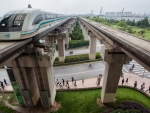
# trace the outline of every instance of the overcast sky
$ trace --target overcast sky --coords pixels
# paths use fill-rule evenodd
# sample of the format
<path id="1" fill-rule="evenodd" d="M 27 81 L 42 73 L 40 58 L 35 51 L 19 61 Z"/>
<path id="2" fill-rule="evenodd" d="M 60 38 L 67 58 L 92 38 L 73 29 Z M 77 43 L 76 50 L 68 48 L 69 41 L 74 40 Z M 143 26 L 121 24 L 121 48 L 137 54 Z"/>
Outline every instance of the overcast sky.
<path id="1" fill-rule="evenodd" d="M 27 4 L 31 4 L 32 7 L 35 8 L 41 9 L 47 11 L 52 11 L 56 12 L 56 11 L 69 14 L 86 14 L 91 12 L 92 9 L 94 14 L 99 14 L 101 6 L 102 8 L 103 6 L 103 13 L 109 11 L 122 11 L 122 10 L 124 6 L 124 11 L 141 12 L 141 13 L 146 11 L 148 14 L 150 11 L 150 0 L 0 0 L 0 16 L 13 9 L 25 8 L 29 5 Z"/>

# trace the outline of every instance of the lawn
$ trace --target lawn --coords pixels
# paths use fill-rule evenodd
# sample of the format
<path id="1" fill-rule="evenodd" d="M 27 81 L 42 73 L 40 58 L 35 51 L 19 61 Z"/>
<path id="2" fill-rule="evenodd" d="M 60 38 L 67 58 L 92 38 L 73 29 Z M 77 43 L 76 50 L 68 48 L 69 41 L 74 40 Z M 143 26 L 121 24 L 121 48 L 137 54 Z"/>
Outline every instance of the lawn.
<path id="1" fill-rule="evenodd" d="M 149 30 L 145 28 L 141 28 L 134 26 L 126 26 L 129 27 L 134 31 L 135 31 L 137 32 L 133 35 L 139 36 L 138 37 L 142 38 L 142 35 L 138 34 L 139 31 L 144 30 L 146 32 L 144 33 L 145 37 L 143 37 L 147 40 L 150 40 L 150 30 Z M 116 24 L 111 24 L 111 28 L 112 27 L 116 29 L 119 29 L 119 26 Z M 126 32 L 127 32 L 127 31 L 126 30 Z"/>
<path id="2" fill-rule="evenodd" d="M 57 92 L 56 97 L 56 101 L 60 103 L 61 104 L 61 108 L 56 112 L 52 112 L 55 113 L 99 113 L 103 111 L 103 110 L 107 108 L 105 107 L 100 108 L 97 103 L 97 99 L 100 98 L 101 89 L 97 89 L 93 90 L 89 90 L 77 91 Z M 140 103 L 147 108 L 150 109 L 150 98 L 147 97 L 141 93 L 132 89 L 124 88 L 118 88 L 117 94 L 116 98 L 117 100 L 115 104 L 107 104 L 107 106 L 115 108 L 122 102 L 125 100 L 129 100 L 138 102 Z"/>

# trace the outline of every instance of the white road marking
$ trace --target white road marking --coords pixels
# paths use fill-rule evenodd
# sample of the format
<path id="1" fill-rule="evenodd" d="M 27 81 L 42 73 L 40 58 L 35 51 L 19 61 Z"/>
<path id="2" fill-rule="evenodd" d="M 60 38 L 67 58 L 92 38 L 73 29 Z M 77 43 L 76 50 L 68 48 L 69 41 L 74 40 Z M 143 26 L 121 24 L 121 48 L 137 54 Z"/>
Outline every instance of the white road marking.
<path id="1" fill-rule="evenodd" d="M 60 76 L 67 75 L 78 74 L 90 72 L 102 70 L 105 70 L 103 69 L 99 69 L 97 70 L 87 71 L 83 72 L 73 73 L 66 74 L 56 75 L 54 76 Z"/>
<path id="2" fill-rule="evenodd" d="M 123 66 L 123 68 L 126 72 L 130 72 L 127 70 L 126 70 Z"/>

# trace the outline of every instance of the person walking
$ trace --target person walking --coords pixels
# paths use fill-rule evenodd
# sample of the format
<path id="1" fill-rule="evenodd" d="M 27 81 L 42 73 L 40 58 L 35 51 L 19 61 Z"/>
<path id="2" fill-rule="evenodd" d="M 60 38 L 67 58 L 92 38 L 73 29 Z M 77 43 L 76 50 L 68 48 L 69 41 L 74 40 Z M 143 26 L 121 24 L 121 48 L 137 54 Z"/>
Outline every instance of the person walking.
<path id="1" fill-rule="evenodd" d="M 101 78 L 99 76 L 97 79 L 97 86 L 100 85 Z"/>
<path id="2" fill-rule="evenodd" d="M 126 84 L 128 84 L 128 79 L 127 77 L 125 85 Z"/>
<path id="3" fill-rule="evenodd" d="M 134 88 L 137 88 L 137 81 L 135 81 L 134 86 Z"/>
<path id="4" fill-rule="evenodd" d="M 134 67 L 134 63 L 132 66 L 132 71 Z"/>
<path id="5" fill-rule="evenodd" d="M 5 79 L 4 80 L 5 85 L 7 85 L 7 83 Z"/>
<path id="6" fill-rule="evenodd" d="M 102 74 L 99 74 L 100 78 L 102 78 Z"/>
<path id="7" fill-rule="evenodd" d="M 66 82 L 66 86 L 69 85 L 68 80 Z"/>
<path id="8" fill-rule="evenodd" d="M 65 83 L 64 78 L 63 80 L 62 78 L 63 85 L 64 87 Z"/>
<path id="9" fill-rule="evenodd" d="M 68 89 L 70 89 L 69 84 L 68 85 Z"/>
<path id="10" fill-rule="evenodd" d="M 143 84 L 141 86 L 141 91 L 144 91 L 145 87 L 145 82 L 143 82 Z"/>
<path id="11" fill-rule="evenodd" d="M 82 76 L 82 85 L 84 82 L 84 80 Z"/>
<path id="12" fill-rule="evenodd" d="M 72 76 L 71 80 L 72 78 L 72 82 L 74 82 L 74 78 Z"/>
<path id="13" fill-rule="evenodd" d="M 124 83 L 124 77 L 122 80 L 122 86 Z"/>
<path id="14" fill-rule="evenodd" d="M 61 83 L 59 84 L 60 88 L 58 89 L 61 89 L 62 88 L 63 90 L 63 87 Z"/>
<path id="15" fill-rule="evenodd" d="M 4 87 L 3 82 L 1 82 L 1 86 L 3 90 L 3 94 L 4 92 Z"/>
<path id="16" fill-rule="evenodd" d="M 149 91 L 150 94 L 150 85 L 148 90 L 146 90 L 146 92 Z"/>
<path id="17" fill-rule="evenodd" d="M 56 85 L 56 86 L 59 85 L 59 82 L 57 78 Z"/>
<path id="18" fill-rule="evenodd" d="M 75 79 L 74 86 L 78 86 L 76 84 L 76 80 Z"/>

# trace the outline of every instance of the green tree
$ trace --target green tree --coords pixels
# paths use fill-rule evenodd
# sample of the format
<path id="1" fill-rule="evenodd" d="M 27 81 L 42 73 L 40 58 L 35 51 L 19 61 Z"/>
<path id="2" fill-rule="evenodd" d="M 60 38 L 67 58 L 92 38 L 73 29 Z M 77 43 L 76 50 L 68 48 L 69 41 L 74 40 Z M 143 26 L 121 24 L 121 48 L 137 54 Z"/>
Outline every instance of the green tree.
<path id="1" fill-rule="evenodd" d="M 120 21 L 117 25 L 120 27 L 122 27 L 125 32 L 126 26 L 126 22 L 124 21 Z"/>

